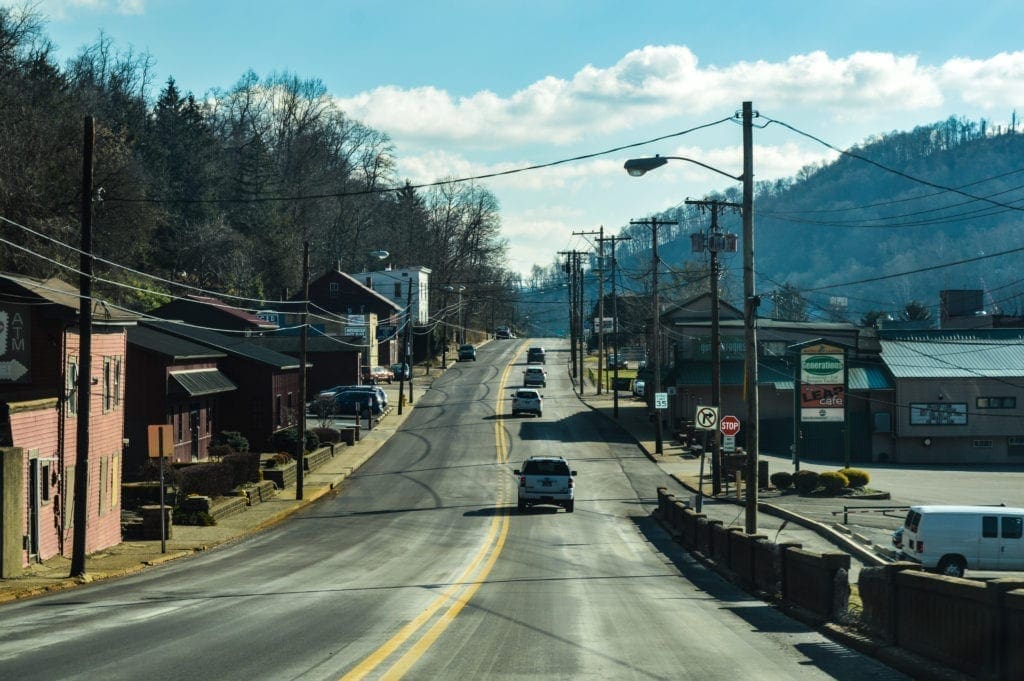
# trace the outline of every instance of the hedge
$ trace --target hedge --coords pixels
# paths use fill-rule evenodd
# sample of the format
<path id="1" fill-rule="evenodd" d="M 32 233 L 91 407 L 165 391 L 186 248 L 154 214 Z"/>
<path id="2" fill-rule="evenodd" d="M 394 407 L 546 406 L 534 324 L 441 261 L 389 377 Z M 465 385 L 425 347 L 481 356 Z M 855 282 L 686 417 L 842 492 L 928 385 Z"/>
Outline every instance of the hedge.
<path id="1" fill-rule="evenodd" d="M 227 463 L 216 462 L 212 463 L 200 463 L 183 468 L 178 471 L 178 486 L 181 493 L 186 496 L 192 494 L 214 497 L 226 495 L 235 485 L 233 479 L 233 467 Z"/>

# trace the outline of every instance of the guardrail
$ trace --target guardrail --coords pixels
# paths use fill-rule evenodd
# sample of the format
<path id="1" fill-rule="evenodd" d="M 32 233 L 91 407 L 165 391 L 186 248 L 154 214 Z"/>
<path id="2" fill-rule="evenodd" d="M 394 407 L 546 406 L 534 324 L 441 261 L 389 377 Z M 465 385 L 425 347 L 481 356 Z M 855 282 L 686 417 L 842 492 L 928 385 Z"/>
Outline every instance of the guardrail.
<path id="1" fill-rule="evenodd" d="M 837 515 L 841 513 L 843 516 L 843 525 L 848 524 L 849 513 L 880 513 L 888 517 L 899 518 L 899 516 L 888 516 L 887 511 L 901 511 L 905 512 L 909 510 L 909 506 L 848 506 L 844 505 L 842 511 L 830 511 L 833 516 Z"/>

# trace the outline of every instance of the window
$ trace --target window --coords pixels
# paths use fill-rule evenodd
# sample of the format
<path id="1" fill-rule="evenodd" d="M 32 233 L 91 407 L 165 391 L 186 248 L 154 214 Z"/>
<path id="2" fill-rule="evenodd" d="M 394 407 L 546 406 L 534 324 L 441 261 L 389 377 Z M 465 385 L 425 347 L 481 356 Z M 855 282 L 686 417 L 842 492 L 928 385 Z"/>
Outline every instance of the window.
<path id="1" fill-rule="evenodd" d="M 985 538 L 994 538 L 998 536 L 998 518 L 995 516 L 983 516 L 982 521 L 982 536 Z"/>
<path id="2" fill-rule="evenodd" d="M 104 413 L 110 411 L 113 407 L 113 399 L 112 394 L 114 386 L 113 375 L 113 358 L 109 357 L 104 357 L 103 364 L 103 381 L 102 408 Z"/>
<path id="3" fill-rule="evenodd" d="M 976 408 L 983 409 L 1016 409 L 1016 397 L 978 397 L 976 400 Z"/>
<path id="4" fill-rule="evenodd" d="M 41 462 L 40 473 L 40 499 L 42 504 L 47 504 L 52 500 L 51 489 L 52 461 Z"/>
<path id="5" fill-rule="evenodd" d="M 1020 539 L 1024 533 L 1024 518 L 1017 516 L 1005 516 L 1001 518 L 1002 523 L 1002 537 L 1010 539 Z"/>
<path id="6" fill-rule="evenodd" d="M 330 282 L 328 286 L 328 291 L 329 297 L 334 298 L 338 298 L 340 291 L 340 286 L 338 282 Z"/>
<path id="7" fill-rule="evenodd" d="M 177 426 L 177 442 L 184 442 L 183 432 L 184 416 L 183 409 L 180 405 L 176 409 L 175 419 Z"/>
<path id="8" fill-rule="evenodd" d="M 78 371 L 79 367 L 77 358 L 69 357 L 66 372 L 65 394 L 66 396 L 66 411 L 68 415 L 77 415 L 78 407 Z"/>
<path id="9" fill-rule="evenodd" d="M 215 403 L 215 398 L 210 398 L 207 400 L 206 427 L 205 429 L 207 434 L 211 434 L 212 423 L 214 416 Z"/>
<path id="10" fill-rule="evenodd" d="M 972 448 L 982 448 L 989 449 L 993 447 L 993 441 L 990 439 L 977 439 L 972 441 Z"/>
<path id="11" fill-rule="evenodd" d="M 276 422 L 278 426 L 284 425 L 283 423 L 282 396 L 279 394 L 275 396 L 275 408 Z"/>
<path id="12" fill-rule="evenodd" d="M 116 407 L 121 405 L 121 387 L 123 364 L 123 358 L 117 355 L 114 359 L 114 374 L 113 378 L 114 382 L 113 389 L 113 405 Z"/>
<path id="13" fill-rule="evenodd" d="M 394 295 L 397 299 L 402 297 L 402 284 L 400 281 L 394 283 Z"/>

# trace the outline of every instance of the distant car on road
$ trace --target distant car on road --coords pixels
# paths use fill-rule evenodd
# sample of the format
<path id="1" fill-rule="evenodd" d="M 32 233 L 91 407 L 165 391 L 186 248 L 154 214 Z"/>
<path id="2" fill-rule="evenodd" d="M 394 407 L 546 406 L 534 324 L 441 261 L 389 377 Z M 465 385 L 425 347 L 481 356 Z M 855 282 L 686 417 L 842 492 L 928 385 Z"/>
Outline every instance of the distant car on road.
<path id="1" fill-rule="evenodd" d="M 536 389 L 530 388 L 521 388 L 516 390 L 512 395 L 512 415 L 517 416 L 522 413 L 533 413 L 540 417 L 543 415 L 543 396 Z"/>
<path id="2" fill-rule="evenodd" d="M 538 365 L 534 365 L 532 366 L 528 366 L 524 372 L 523 385 L 525 387 L 546 387 L 546 373 L 542 367 Z"/>
<path id="3" fill-rule="evenodd" d="M 524 513 L 531 505 L 546 504 L 561 506 L 569 513 L 574 512 L 574 495 L 576 471 L 571 470 L 566 460 L 562 457 L 550 456 L 534 456 L 523 462 L 521 469 L 515 469 L 514 474 L 519 476 L 518 495 L 518 510 Z"/>
<path id="4" fill-rule="evenodd" d="M 410 366 L 406 363 L 397 363 L 390 366 L 391 370 L 396 380 L 403 380 L 408 381 L 411 376 Z"/>
<path id="5" fill-rule="evenodd" d="M 464 344 L 459 346 L 458 351 L 458 361 L 468 360 L 471 361 L 476 361 L 476 348 L 471 344 Z"/>
<path id="6" fill-rule="evenodd" d="M 627 360 L 619 355 L 613 354 L 608 354 L 606 361 L 606 366 L 608 369 L 621 368 L 627 368 L 628 366 Z"/>
<path id="7" fill-rule="evenodd" d="M 529 347 L 527 354 L 527 362 L 538 362 L 546 365 L 546 353 L 544 348 L 539 346 Z"/>

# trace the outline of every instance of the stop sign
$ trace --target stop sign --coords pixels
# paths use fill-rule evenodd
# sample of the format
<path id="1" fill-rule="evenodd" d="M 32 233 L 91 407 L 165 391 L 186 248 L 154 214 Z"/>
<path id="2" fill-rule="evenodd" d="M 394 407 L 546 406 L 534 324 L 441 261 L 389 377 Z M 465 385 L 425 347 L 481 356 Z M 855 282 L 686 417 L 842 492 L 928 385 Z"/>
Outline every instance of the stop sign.
<path id="1" fill-rule="evenodd" d="M 740 422 L 738 418 L 732 415 L 727 415 L 722 418 L 720 424 L 720 429 L 723 434 L 727 436 L 734 436 L 740 431 Z"/>

